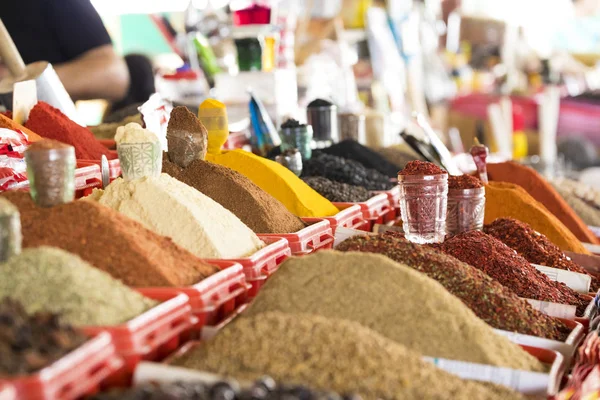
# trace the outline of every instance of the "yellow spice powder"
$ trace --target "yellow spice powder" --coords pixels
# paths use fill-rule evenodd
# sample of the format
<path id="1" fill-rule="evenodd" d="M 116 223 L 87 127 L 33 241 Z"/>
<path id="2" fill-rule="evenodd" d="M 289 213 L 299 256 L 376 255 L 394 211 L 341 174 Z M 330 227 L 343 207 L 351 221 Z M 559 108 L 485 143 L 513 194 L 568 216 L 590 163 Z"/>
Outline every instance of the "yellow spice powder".
<path id="1" fill-rule="evenodd" d="M 246 176 L 255 184 L 285 205 L 288 210 L 297 216 L 304 217 L 322 217 L 335 215 L 339 210 L 329 201 L 315 191 L 289 170 L 283 166 L 271 160 L 253 154 L 243 150 L 234 150 L 216 154 L 206 154 L 206 161 L 226 166 Z"/>

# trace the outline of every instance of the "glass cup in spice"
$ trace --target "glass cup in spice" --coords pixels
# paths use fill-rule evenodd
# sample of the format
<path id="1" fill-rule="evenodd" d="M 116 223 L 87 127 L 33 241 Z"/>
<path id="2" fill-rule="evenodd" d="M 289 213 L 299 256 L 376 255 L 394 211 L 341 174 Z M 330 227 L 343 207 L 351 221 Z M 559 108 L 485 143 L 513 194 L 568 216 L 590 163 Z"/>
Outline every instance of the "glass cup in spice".
<path id="1" fill-rule="evenodd" d="M 409 162 L 406 166 L 398 175 L 398 184 L 400 188 L 400 205 L 405 237 L 412 242 L 421 244 L 432 243 L 439 243 L 443 241 L 446 233 L 446 218 L 448 194 L 448 173 L 432 163 L 417 160 Z"/>
<path id="2" fill-rule="evenodd" d="M 16 206 L 6 199 L 0 197 L 0 262 L 4 262 L 13 256 L 17 255 L 21 252 L 22 242 L 21 223 L 20 214 Z"/>
<path id="3" fill-rule="evenodd" d="M 298 149 L 303 159 L 308 161 L 312 156 L 312 151 L 311 144 L 313 137 L 313 133 L 312 126 L 303 124 L 293 119 L 289 119 L 281 125 L 280 136 L 282 141 L 281 146 L 281 152 L 283 153 L 292 149 Z"/>
<path id="4" fill-rule="evenodd" d="M 276 157 L 276 162 L 277 162 L 292 171 L 295 175 L 299 177 L 302 172 L 303 166 L 301 153 L 296 149 L 289 149 L 284 152 Z"/>
<path id="5" fill-rule="evenodd" d="M 70 202 L 74 200 L 75 194 L 75 180 L 74 180 L 76 164 L 75 151 L 74 147 L 55 140 L 47 139 L 33 143 L 26 151 L 25 157 L 31 197 L 38 206 L 43 207 L 50 207 Z"/>
<path id="6" fill-rule="evenodd" d="M 452 236 L 462 232 L 466 232 L 474 230 L 483 230 L 485 206 L 485 187 L 479 179 L 469 175 L 463 175 L 461 176 L 450 176 L 448 179 L 448 195 L 446 225 L 446 232 L 448 236 Z"/>
<path id="7" fill-rule="evenodd" d="M 162 168 L 162 146 L 157 136 L 149 130 L 142 128 L 138 123 L 130 123 L 126 125 L 118 128 L 115 136 L 115 140 L 117 144 L 117 150 L 123 177 L 125 181 L 133 180 L 148 176 L 156 176 L 160 175 Z"/>

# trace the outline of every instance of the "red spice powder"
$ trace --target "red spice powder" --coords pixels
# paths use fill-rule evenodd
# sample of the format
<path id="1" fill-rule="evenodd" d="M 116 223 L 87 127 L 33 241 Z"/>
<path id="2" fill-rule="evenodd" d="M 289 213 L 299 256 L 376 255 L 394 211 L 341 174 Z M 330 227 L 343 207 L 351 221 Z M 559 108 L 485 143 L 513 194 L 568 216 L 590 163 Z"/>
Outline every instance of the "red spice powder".
<path id="1" fill-rule="evenodd" d="M 415 160 L 406 164 L 405 168 L 398 173 L 401 175 L 431 175 L 446 174 L 447 172 L 442 169 L 431 162 L 427 162 L 419 160 Z"/>
<path id="2" fill-rule="evenodd" d="M 102 155 L 106 155 L 109 159 L 117 157 L 112 153 L 96 139 L 91 131 L 83 127 L 72 121 L 59 110 L 44 102 L 39 102 L 31 111 L 28 120 L 25 124 L 26 127 L 46 138 L 52 139 L 72 145 L 75 149 L 77 159 L 100 160 Z"/>
<path id="3" fill-rule="evenodd" d="M 577 309 L 577 315 L 581 317 L 590 301 L 586 296 L 579 294 L 562 283 L 552 281 L 545 275 L 533 267 L 527 260 L 520 256 L 516 252 L 494 237 L 479 231 L 472 231 L 459 234 L 447 240 L 443 244 L 431 246 L 440 249 L 444 252 L 483 271 L 516 293 L 520 297 L 558 303 L 575 305 Z"/>
<path id="4" fill-rule="evenodd" d="M 449 176 L 448 181 L 448 185 L 449 189 L 474 189 L 483 187 L 482 182 L 477 178 L 470 175 L 462 175 L 458 176 Z"/>

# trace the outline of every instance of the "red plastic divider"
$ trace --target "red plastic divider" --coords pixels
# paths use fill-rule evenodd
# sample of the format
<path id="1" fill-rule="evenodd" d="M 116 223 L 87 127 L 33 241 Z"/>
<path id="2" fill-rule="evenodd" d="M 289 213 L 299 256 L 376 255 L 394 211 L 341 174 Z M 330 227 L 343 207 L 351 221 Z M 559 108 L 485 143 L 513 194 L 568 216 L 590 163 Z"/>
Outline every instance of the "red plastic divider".
<path id="1" fill-rule="evenodd" d="M 334 237 L 329 221 L 325 219 L 302 219 L 310 225 L 295 233 L 289 234 L 257 234 L 262 239 L 270 239 L 283 238 L 287 240 L 291 249 L 292 255 L 297 256 L 310 254 L 321 249 L 330 249 L 333 247 Z"/>
<path id="2" fill-rule="evenodd" d="M 364 218 L 360 205 L 353 205 L 340 211 L 335 215 L 331 217 L 316 218 L 314 217 L 302 217 L 303 221 L 310 223 L 318 222 L 323 219 L 329 221 L 332 230 L 332 234 L 335 235 L 337 227 L 341 227 L 353 229 L 357 229 L 367 222 Z"/>
<path id="3" fill-rule="evenodd" d="M 205 262 L 217 265 L 221 261 L 228 261 L 238 263 L 242 265 L 247 281 L 252 286 L 248 294 L 249 297 L 254 297 L 267 279 L 271 275 L 278 269 L 281 263 L 291 256 L 291 250 L 287 240 L 283 238 L 262 238 L 267 245 L 255 253 L 251 256 L 246 258 L 222 260 L 209 259 Z"/>
<path id="4" fill-rule="evenodd" d="M 391 205 L 387 194 L 383 193 L 375 196 L 365 202 L 357 203 L 332 203 L 339 209 L 346 209 L 356 204 L 360 206 L 364 217 L 367 222 L 362 226 L 357 229 L 371 231 L 373 225 L 383 223 L 385 215 L 391 211 Z"/>
<path id="5" fill-rule="evenodd" d="M 386 194 L 390 203 L 390 211 L 384 216 L 383 223 L 388 223 L 397 220 L 400 216 L 400 186 L 396 186 L 391 189 L 386 191 L 374 192 L 372 193 L 379 194 Z"/>
<path id="6" fill-rule="evenodd" d="M 109 176 L 111 181 L 117 178 L 121 175 L 121 171 L 120 162 L 118 158 L 108 160 L 109 168 Z M 100 167 L 102 161 L 98 160 L 85 160 L 77 160 L 78 165 L 96 165 Z"/>
<path id="7" fill-rule="evenodd" d="M 105 332 L 100 332 L 81 346 L 33 375 L 18 377 L 4 381 L 0 380 L 0 399 L 4 399 L 4 392 L 9 399 L 11 391 L 15 399 L 24 400 L 68 400 L 80 398 L 97 393 L 104 382 L 123 368 L 124 362 L 118 355 L 111 335 Z M 1 384 L 8 384 L 3 391 Z"/>
<path id="8" fill-rule="evenodd" d="M 133 319 L 123 324 L 114 326 L 84 327 L 84 331 L 89 334 L 96 334 L 102 331 L 107 331 L 112 337 L 117 352 L 125 361 L 125 367 L 121 374 L 110 381 L 110 385 L 121 386 L 130 384 L 132 374 L 137 364 L 142 360 L 151 361 L 159 361 L 173 352 L 179 347 L 181 337 L 189 333 L 195 323 L 195 319 L 192 315 L 188 296 L 182 293 L 178 293 L 174 296 L 166 293 L 153 293 L 152 290 L 136 289 L 144 295 L 155 300 L 163 301 L 162 303 Z"/>
<path id="9" fill-rule="evenodd" d="M 551 378 L 548 389 L 548 394 L 551 396 L 555 395 L 559 390 L 562 379 L 566 371 L 566 367 L 564 358 L 562 355 L 555 351 L 524 345 L 518 345 L 524 350 L 544 364 L 550 365 L 550 369 L 549 374 Z"/>
<path id="10" fill-rule="evenodd" d="M 218 324 L 232 314 L 235 310 L 248 301 L 248 295 L 251 285 L 247 283 L 243 268 L 239 263 L 225 260 L 217 260 L 210 263 L 220 267 L 220 271 L 204 279 L 198 283 L 187 287 L 154 287 L 141 289 L 146 294 L 154 298 L 159 297 L 165 298 L 174 297 L 179 293 L 185 293 L 189 298 L 192 313 L 197 320 L 193 328 L 194 333 L 200 333 L 203 327 L 207 325 L 213 326 Z"/>

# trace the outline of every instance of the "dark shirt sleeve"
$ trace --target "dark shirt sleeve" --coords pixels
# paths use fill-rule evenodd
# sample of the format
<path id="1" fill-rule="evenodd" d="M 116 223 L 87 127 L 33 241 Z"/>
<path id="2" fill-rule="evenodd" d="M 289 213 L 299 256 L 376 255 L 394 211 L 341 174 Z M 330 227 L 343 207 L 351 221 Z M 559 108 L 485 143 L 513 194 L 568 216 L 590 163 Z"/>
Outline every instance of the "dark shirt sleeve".
<path id="1" fill-rule="evenodd" d="M 50 25 L 59 44 L 62 56 L 69 60 L 76 58 L 88 51 L 97 47 L 111 43 L 110 37 L 99 15 L 89 0 L 52 0 L 46 2 L 46 14 L 48 21 L 52 21 Z"/>

